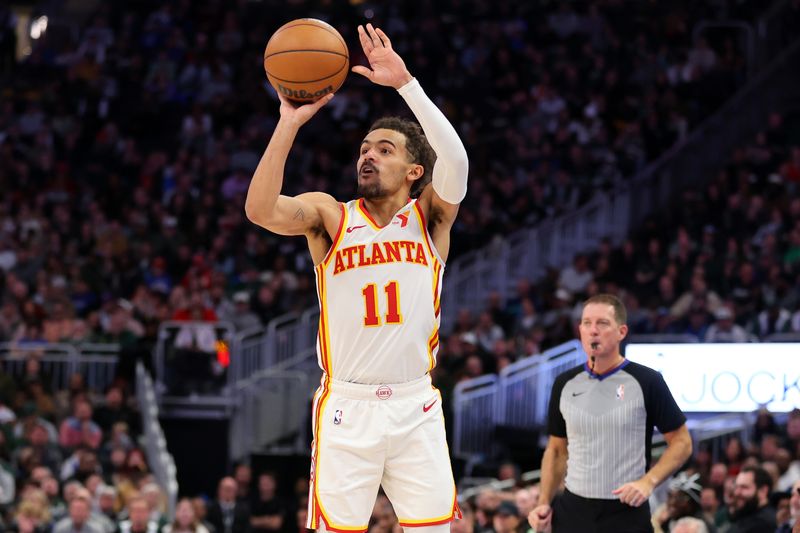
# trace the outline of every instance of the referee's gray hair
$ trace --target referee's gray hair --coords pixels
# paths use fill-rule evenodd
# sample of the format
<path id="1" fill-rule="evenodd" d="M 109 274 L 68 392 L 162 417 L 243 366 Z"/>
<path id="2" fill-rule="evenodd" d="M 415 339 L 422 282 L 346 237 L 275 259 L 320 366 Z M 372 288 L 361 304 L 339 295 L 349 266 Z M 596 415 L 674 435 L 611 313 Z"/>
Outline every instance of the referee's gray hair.
<path id="1" fill-rule="evenodd" d="M 701 520 L 697 518 L 693 517 L 683 517 L 678 520 L 672 527 L 672 532 L 679 526 L 686 526 L 693 529 L 691 529 L 685 533 L 709 533 L 706 524 Z"/>

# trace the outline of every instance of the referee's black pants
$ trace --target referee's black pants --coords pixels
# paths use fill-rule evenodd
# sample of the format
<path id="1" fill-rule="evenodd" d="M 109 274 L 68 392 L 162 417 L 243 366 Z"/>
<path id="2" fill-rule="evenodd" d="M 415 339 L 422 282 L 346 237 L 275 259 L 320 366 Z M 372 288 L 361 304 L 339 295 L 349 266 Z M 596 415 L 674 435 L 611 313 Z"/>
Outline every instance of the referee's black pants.
<path id="1" fill-rule="evenodd" d="M 638 507 L 632 507 L 617 500 L 595 499 L 581 497 L 566 490 L 561 494 L 555 497 L 552 504 L 553 514 L 553 533 L 652 533 L 650 508 L 647 502 Z"/>

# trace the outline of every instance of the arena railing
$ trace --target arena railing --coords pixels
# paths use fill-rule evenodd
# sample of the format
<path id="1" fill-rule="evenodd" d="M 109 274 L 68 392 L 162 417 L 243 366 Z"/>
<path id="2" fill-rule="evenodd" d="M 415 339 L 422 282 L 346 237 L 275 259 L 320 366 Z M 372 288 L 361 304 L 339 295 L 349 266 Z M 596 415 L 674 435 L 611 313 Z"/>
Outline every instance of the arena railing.
<path id="1" fill-rule="evenodd" d="M 142 363 L 138 362 L 136 368 L 136 395 L 142 418 L 142 436 L 139 442 L 146 454 L 148 463 L 158 483 L 166 493 L 168 506 L 168 515 L 170 519 L 174 516 L 178 493 L 177 472 L 173 456 L 168 452 L 165 435 L 159 421 L 159 411 L 155 388 L 151 377 Z"/>
<path id="2" fill-rule="evenodd" d="M 227 380 L 229 389 L 244 380 L 266 367 L 265 356 L 265 329 L 259 326 L 235 333 L 231 345 L 231 359 Z"/>
<path id="3" fill-rule="evenodd" d="M 529 356 L 511 364 L 498 375 L 490 374 L 463 381 L 456 385 L 453 395 L 453 454 L 469 460 L 492 454 L 498 445 L 495 435 L 497 427 L 534 428 L 544 426 L 547 414 L 547 406 L 553 381 L 557 375 L 585 360 L 585 355 L 578 341 L 570 341 L 539 354 Z"/>
<path id="4" fill-rule="evenodd" d="M 311 438 L 307 430 L 315 384 L 319 379 L 321 372 L 317 365 L 316 350 L 306 350 L 292 358 L 285 360 L 271 368 L 258 372 L 236 385 L 232 392 L 234 409 L 231 418 L 229 436 L 230 459 L 234 461 L 241 459 L 252 453 L 269 451 L 275 453 L 304 454 L 309 451 Z"/>
<path id="5" fill-rule="evenodd" d="M 586 356 L 578 340 L 573 340 L 539 354 L 524 358 L 504 368 L 499 374 L 498 387 L 498 404 L 499 410 L 496 414 L 494 422 L 505 426 L 525 428 L 545 426 L 547 416 L 547 409 L 554 379 L 559 374 L 585 361 Z"/>
<path id="6" fill-rule="evenodd" d="M 770 112 L 783 112 L 797 105 L 796 94 L 800 93 L 800 79 L 796 74 L 796 65 L 800 63 L 800 40 L 796 40 L 756 75 L 719 110 L 690 133 L 686 139 L 669 150 L 637 175 L 608 192 L 600 192 L 586 204 L 571 213 L 546 220 L 534 227 L 522 229 L 494 241 L 482 249 L 471 252 L 448 264 L 444 281 L 443 300 L 443 331 L 450 331 L 457 311 L 463 308 L 478 312 L 484 308 L 489 294 L 495 291 L 504 299 L 512 295 L 518 280 L 524 278 L 534 281 L 544 276 L 548 269 L 560 267 L 570 262 L 575 254 L 594 251 L 603 238 L 608 238 L 615 244 L 622 242 L 637 225 L 668 199 L 675 198 L 683 191 L 701 186 L 715 175 L 720 165 L 734 148 L 749 139 L 765 125 Z"/>
<path id="7" fill-rule="evenodd" d="M 494 374 L 489 374 L 459 382 L 454 389 L 452 404 L 453 408 L 453 455 L 465 458 L 478 457 L 491 454 L 495 445 L 494 438 L 494 418 L 497 410 L 496 403 L 498 399 L 498 376 Z"/>
<path id="8" fill-rule="evenodd" d="M 83 377 L 87 386 L 94 390 L 103 391 L 115 379 L 119 358 L 119 346 L 115 344 L 94 344 L 76 345 L 63 343 L 29 342 L 0 342 L 0 360 L 2 360 L 4 371 L 18 380 L 23 379 L 28 358 L 34 357 L 41 365 L 41 375 L 50 378 L 49 386 L 56 390 L 68 389 L 70 377 L 79 372 Z"/>

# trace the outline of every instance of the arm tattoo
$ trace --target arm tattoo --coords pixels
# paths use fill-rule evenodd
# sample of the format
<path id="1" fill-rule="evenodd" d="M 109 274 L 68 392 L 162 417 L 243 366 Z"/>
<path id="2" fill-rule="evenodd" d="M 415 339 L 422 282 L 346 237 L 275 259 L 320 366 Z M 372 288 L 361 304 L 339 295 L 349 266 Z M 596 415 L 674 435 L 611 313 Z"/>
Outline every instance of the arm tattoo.
<path id="1" fill-rule="evenodd" d="M 305 217 L 302 208 L 301 208 L 297 210 L 293 218 L 295 220 L 304 220 Z"/>

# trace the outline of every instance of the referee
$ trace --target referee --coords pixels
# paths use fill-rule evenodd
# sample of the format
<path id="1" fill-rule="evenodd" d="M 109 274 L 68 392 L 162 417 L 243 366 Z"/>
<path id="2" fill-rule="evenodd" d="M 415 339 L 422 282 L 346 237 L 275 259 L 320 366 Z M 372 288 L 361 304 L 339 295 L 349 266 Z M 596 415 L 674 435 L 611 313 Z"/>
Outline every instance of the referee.
<path id="1" fill-rule="evenodd" d="M 627 360 L 620 353 L 620 343 L 628 332 L 626 310 L 621 301 L 613 295 L 599 294 L 585 301 L 579 329 L 582 345 L 588 356 L 585 364 L 562 373 L 555 380 L 550 401 L 548 426 L 549 440 L 542 461 L 541 489 L 537 507 L 528 515 L 533 531 L 547 531 L 551 525 L 553 533 L 627 533 L 652 532 L 648 499 L 653 490 L 688 459 L 692 450 L 691 438 L 685 424 L 686 419 L 674 400 L 661 375 L 652 369 Z M 650 468 L 651 442 L 654 425 L 664 434 L 668 446 L 656 464 Z M 564 481 L 566 490 L 554 496 Z"/>

